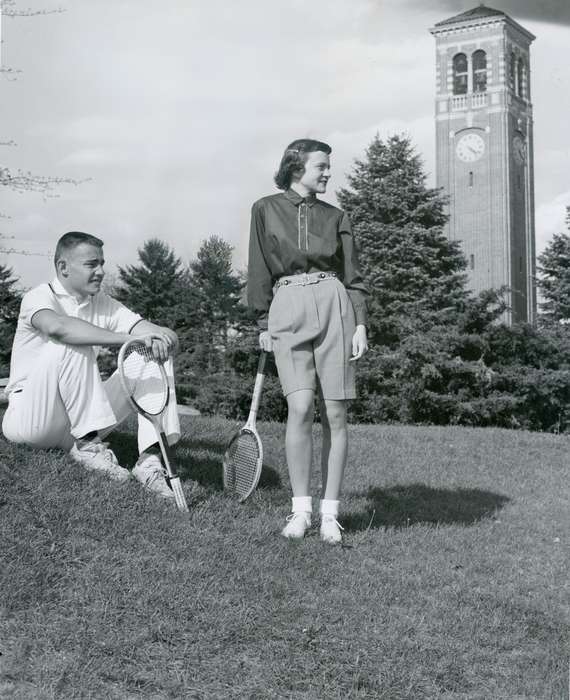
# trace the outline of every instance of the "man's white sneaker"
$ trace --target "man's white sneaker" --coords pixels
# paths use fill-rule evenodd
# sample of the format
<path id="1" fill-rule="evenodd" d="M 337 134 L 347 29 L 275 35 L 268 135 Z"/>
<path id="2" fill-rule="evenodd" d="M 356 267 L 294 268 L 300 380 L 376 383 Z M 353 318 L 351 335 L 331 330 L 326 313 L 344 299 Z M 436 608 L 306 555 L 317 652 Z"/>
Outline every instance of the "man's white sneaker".
<path id="1" fill-rule="evenodd" d="M 166 498 L 174 498 L 174 493 L 167 483 L 165 477 L 165 470 L 161 461 L 157 455 L 151 454 L 147 455 L 143 453 L 139 458 L 133 470 L 133 475 L 148 489 Z"/>
<path id="2" fill-rule="evenodd" d="M 99 471 L 118 481 L 127 481 L 130 477 L 130 472 L 119 465 L 116 456 L 108 446 L 97 437 L 95 440 L 87 442 L 80 441 L 76 441 L 70 452 L 70 456 L 77 462 L 89 469 Z"/>
<path id="3" fill-rule="evenodd" d="M 344 530 L 333 515 L 322 515 L 320 530 L 320 536 L 322 540 L 330 544 L 336 544 L 341 543 L 342 539 L 341 530 Z"/>
<path id="4" fill-rule="evenodd" d="M 301 539 L 305 536 L 306 531 L 311 525 L 311 517 L 310 513 L 300 512 L 290 514 L 287 518 L 287 524 L 281 533 L 285 537 L 291 539 Z"/>

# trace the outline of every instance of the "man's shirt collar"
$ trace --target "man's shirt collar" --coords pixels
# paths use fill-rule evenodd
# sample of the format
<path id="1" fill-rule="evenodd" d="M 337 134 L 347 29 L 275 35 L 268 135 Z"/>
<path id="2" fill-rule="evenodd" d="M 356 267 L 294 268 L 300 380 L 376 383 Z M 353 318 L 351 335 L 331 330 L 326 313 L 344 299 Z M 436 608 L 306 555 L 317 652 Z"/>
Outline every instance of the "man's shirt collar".
<path id="1" fill-rule="evenodd" d="M 73 300 L 78 306 L 83 306 L 89 303 L 93 298 L 89 295 L 81 301 L 79 301 L 65 289 L 60 280 L 56 276 L 49 284 L 50 288 L 56 296 L 63 296 Z"/>
<path id="2" fill-rule="evenodd" d="M 318 201 L 315 194 L 312 194 L 304 198 L 300 196 L 297 192 L 292 189 L 288 189 L 283 195 L 293 204 L 297 206 L 304 202 L 311 207 Z"/>
<path id="3" fill-rule="evenodd" d="M 54 293 L 58 296 L 71 296 L 65 289 L 59 279 L 56 277 L 48 284 Z"/>

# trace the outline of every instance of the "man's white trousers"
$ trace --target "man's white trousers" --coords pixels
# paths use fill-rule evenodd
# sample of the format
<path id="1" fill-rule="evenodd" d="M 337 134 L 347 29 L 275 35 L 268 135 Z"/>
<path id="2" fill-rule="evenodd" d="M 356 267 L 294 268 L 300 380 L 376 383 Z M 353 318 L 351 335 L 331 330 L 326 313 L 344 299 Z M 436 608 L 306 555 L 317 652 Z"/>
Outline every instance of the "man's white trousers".
<path id="1" fill-rule="evenodd" d="M 106 434 L 133 412 L 122 386 L 117 371 L 103 383 L 93 349 L 87 346 L 74 346 L 48 342 L 39 357 L 36 366 L 32 367 L 22 391 L 11 392 L 7 409 L 2 424 L 3 433 L 9 441 L 45 448 L 59 447 L 68 450 L 73 446 L 74 440 L 94 431 Z M 177 412 L 172 363 L 170 358 L 165 365 L 170 387 L 170 401 L 163 415 L 163 429 L 170 445 L 180 438 L 180 426 Z M 138 415 L 138 446 L 140 453 L 158 440 L 152 423 Z"/>

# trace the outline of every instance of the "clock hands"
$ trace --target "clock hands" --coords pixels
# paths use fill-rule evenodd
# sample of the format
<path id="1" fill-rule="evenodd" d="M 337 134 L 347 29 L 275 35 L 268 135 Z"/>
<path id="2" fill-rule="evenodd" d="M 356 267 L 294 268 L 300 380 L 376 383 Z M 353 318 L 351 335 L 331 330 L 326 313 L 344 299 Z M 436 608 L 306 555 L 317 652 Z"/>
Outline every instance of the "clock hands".
<path id="1" fill-rule="evenodd" d="M 480 159 L 483 155 L 485 150 L 485 145 L 482 139 L 476 135 L 471 134 L 460 138 L 457 147 L 457 156 L 465 162 L 473 162 Z"/>

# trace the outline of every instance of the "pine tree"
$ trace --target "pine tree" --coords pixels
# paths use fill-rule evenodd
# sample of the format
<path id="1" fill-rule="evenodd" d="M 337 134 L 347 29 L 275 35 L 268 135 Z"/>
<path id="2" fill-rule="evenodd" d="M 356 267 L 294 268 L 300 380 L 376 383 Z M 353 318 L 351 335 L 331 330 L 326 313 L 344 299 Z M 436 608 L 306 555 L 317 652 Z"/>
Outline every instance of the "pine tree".
<path id="1" fill-rule="evenodd" d="M 250 338 L 247 332 L 246 310 L 240 301 L 244 284 L 243 276 L 232 270 L 232 247 L 220 237 L 212 236 L 202 243 L 195 259 L 191 261 L 185 272 L 183 290 L 177 311 L 184 320 L 177 329 L 180 341 L 180 350 L 176 359 L 179 387 L 190 403 L 204 413 L 219 413 L 229 418 L 242 417 L 249 390 L 249 385 L 253 372 L 243 369 L 243 353 L 251 357 Z"/>
<path id="2" fill-rule="evenodd" d="M 468 297 L 465 272 L 466 262 L 456 242 L 448 241 L 443 232 L 446 216 L 444 209 L 446 200 L 439 190 L 427 187 L 421 159 L 416 153 L 408 137 L 395 135 L 383 142 L 377 135 L 367 150 L 365 161 L 356 160 L 348 181 L 351 189 L 341 189 L 337 194 L 340 204 L 348 212 L 360 250 L 363 270 L 369 290 L 369 327 L 372 343 L 397 342 L 399 335 L 394 327 L 395 317 L 461 307 Z"/>
<path id="3" fill-rule="evenodd" d="M 226 366 L 227 352 L 231 342 L 231 336 L 237 333 L 244 318 L 245 310 L 241 303 L 241 293 L 243 286 L 243 280 L 232 268 L 232 246 L 218 236 L 213 235 L 202 243 L 196 258 L 189 264 L 189 287 L 192 291 L 194 308 L 197 322 L 189 330 L 190 338 L 194 337 L 198 338 L 200 347 L 196 349 L 196 358 L 200 357 L 200 364 L 205 365 L 210 370 L 220 365 Z"/>
<path id="4" fill-rule="evenodd" d="M 229 324 L 237 319 L 240 315 L 237 311 L 243 284 L 239 277 L 232 269 L 232 258 L 233 248 L 220 237 L 213 235 L 202 243 L 195 260 L 190 263 L 191 278 L 195 287 L 200 290 L 201 300 L 201 310 L 207 323 L 219 328 L 224 332 Z"/>
<path id="5" fill-rule="evenodd" d="M 114 295 L 129 308 L 141 314 L 146 319 L 164 326 L 171 322 L 172 315 L 180 300 L 181 285 L 184 278 L 182 263 L 166 243 L 156 238 L 146 241 L 138 251 L 140 265 L 130 265 L 118 268 L 119 276 L 119 284 Z"/>
<path id="6" fill-rule="evenodd" d="M 552 239 L 538 258 L 539 265 L 538 269 L 539 275 L 537 283 L 544 300 L 540 305 L 544 320 L 557 322 L 561 320 L 570 319 L 570 235 L 566 233 L 559 233 L 554 235 Z M 566 223 L 570 232 L 570 207 L 567 207 Z"/>
<path id="7" fill-rule="evenodd" d="M 355 162 L 353 171 L 348 177 L 350 188 L 338 191 L 339 202 L 349 215 L 360 250 L 360 258 L 369 294 L 369 333 L 371 350 L 360 364 L 358 374 L 359 398 L 352 406 L 353 416 L 359 420 L 483 424 L 491 412 L 485 403 L 491 375 L 485 361 L 489 348 L 485 333 L 504 309 L 497 293 L 490 292 L 475 299 L 466 287 L 466 262 L 457 243 L 448 240 L 443 231 L 447 218 L 445 211 L 446 199 L 439 190 L 427 187 L 422 163 L 408 137 L 395 135 L 383 141 L 377 136 L 367 150 L 365 160 Z"/>
<path id="8" fill-rule="evenodd" d="M 16 328 L 21 296 L 20 292 L 16 289 L 17 279 L 12 276 L 13 271 L 0 263 L 0 373 L 3 377 L 8 371 L 12 344 L 14 333 Z"/>

